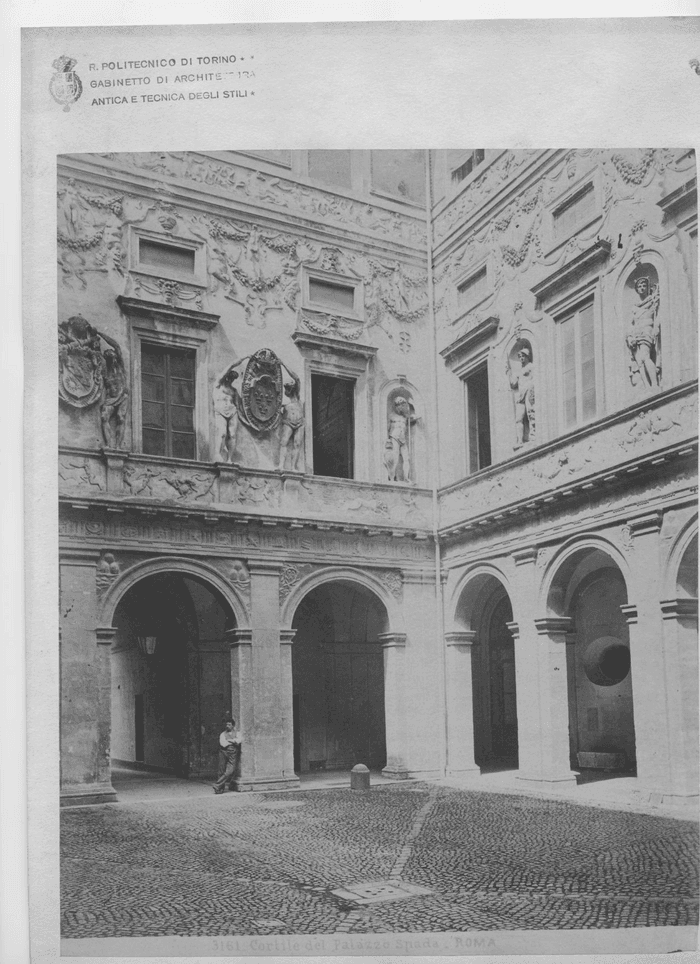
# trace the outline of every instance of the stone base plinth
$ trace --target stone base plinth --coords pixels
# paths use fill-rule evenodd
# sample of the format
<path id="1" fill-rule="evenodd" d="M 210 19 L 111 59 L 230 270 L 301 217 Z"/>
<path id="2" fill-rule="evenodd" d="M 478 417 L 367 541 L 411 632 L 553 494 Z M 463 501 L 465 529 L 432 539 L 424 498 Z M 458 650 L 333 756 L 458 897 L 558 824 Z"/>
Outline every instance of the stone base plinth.
<path id="1" fill-rule="evenodd" d="M 300 781 L 298 776 L 292 777 L 271 778 L 247 778 L 238 781 L 238 792 L 263 792 L 267 790 L 279 790 L 298 789 L 300 785 Z"/>
<path id="2" fill-rule="evenodd" d="M 576 774 L 571 771 L 567 773 L 541 775 L 518 772 L 516 775 L 516 780 L 525 782 L 534 786 L 549 787 L 569 784 L 576 785 Z"/>
<path id="3" fill-rule="evenodd" d="M 386 765 L 381 771 L 383 776 L 390 779 L 399 780 L 410 779 L 412 775 L 408 769 L 404 768 L 394 768 Z"/>
<path id="4" fill-rule="evenodd" d="M 117 794 L 111 784 L 69 786 L 62 789 L 60 795 L 60 807 L 66 807 L 112 803 L 117 802 Z"/>

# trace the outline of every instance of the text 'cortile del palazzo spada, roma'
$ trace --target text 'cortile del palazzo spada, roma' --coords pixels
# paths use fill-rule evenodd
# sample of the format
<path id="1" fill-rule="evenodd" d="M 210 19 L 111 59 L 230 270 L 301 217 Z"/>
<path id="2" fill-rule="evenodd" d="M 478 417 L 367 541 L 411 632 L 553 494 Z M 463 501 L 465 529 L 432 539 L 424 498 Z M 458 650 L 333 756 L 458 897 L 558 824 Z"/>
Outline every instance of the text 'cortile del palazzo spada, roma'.
<path id="1" fill-rule="evenodd" d="M 522 788 L 552 788 L 603 771 L 627 775 L 664 801 L 692 801 L 698 794 L 697 510 L 697 166 L 693 150 L 632 150 L 327 150 L 73 154 L 58 158 L 61 787 L 64 805 L 115 800 L 111 769 L 126 764 L 203 780 L 216 773 L 221 720 L 233 716 L 242 736 L 239 790 L 291 788 L 309 771 L 365 765 L 396 778 L 479 777 L 480 772 L 511 769 Z"/>

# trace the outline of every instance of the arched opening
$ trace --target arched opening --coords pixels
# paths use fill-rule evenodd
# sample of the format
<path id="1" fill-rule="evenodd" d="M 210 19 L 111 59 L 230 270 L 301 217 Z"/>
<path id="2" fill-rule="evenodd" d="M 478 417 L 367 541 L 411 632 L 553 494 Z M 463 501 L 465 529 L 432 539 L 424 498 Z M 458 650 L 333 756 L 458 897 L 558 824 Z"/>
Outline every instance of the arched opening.
<path id="1" fill-rule="evenodd" d="M 694 535 L 684 552 L 679 566 L 676 583 L 676 594 L 678 598 L 698 599 L 698 536 Z"/>
<path id="2" fill-rule="evenodd" d="M 567 645 L 567 671 L 569 706 L 570 762 L 572 768 L 581 772 L 584 780 L 599 778 L 607 774 L 636 773 L 636 758 L 632 679 L 633 655 L 630 651 L 628 624 L 622 608 L 628 603 L 625 579 L 613 558 L 600 548 L 586 548 L 572 554 L 557 572 L 549 593 L 550 609 L 557 615 L 572 618 Z"/>
<path id="3" fill-rule="evenodd" d="M 512 606 L 505 586 L 492 574 L 479 574 L 466 586 L 461 596 L 457 614 L 458 620 L 475 633 L 473 650 L 472 697 L 474 712 L 474 756 L 476 764 L 486 770 L 518 769 L 518 728 L 516 694 L 515 649 L 514 638 L 508 624 L 513 620 Z"/>
<path id="4" fill-rule="evenodd" d="M 231 682 L 229 645 L 226 633 L 236 625 L 232 611 L 219 592 L 205 582 L 181 572 L 162 572 L 145 577 L 128 589 L 116 607 L 113 622 L 116 632 L 111 652 L 111 755 L 113 764 L 160 771 L 186 777 L 207 777 L 216 774 L 218 766 L 218 737 L 223 719 L 231 714 Z"/>
<path id="5" fill-rule="evenodd" d="M 386 765 L 386 742 L 383 649 L 377 636 L 388 629 L 386 609 L 369 589 L 345 582 L 332 582 L 317 587 L 308 593 L 297 608 L 293 622 L 296 633 L 292 653 L 295 770 L 300 773 L 318 770 L 347 769 L 360 762 L 374 770 Z"/>

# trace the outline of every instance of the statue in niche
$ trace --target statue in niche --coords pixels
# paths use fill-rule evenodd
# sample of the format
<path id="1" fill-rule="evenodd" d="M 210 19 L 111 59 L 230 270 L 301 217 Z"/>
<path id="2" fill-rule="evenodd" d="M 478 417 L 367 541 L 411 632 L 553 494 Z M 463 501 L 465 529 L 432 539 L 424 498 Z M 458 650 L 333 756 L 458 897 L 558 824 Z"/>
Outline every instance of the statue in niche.
<path id="1" fill-rule="evenodd" d="M 295 471 L 299 471 L 299 463 L 302 455 L 305 429 L 305 422 L 304 405 L 300 398 L 300 381 L 298 377 L 292 373 L 293 381 L 284 383 L 284 392 L 285 398 L 282 403 L 282 415 L 281 420 L 282 426 L 280 442 L 279 465 L 280 470 L 284 470 L 289 455 L 289 468 Z"/>
<path id="2" fill-rule="evenodd" d="M 516 447 L 520 447 L 527 442 L 533 442 L 535 438 L 535 397 L 534 378 L 531 349 L 527 346 L 523 346 L 517 353 L 520 364 L 520 369 L 514 373 L 508 360 L 506 367 L 506 371 L 511 389 L 513 390 L 515 403 L 516 440 Z"/>
<path id="3" fill-rule="evenodd" d="M 393 401 L 393 411 L 389 411 L 388 426 L 388 436 L 385 443 L 384 462 L 388 475 L 388 480 L 410 482 L 411 478 L 410 452 L 411 448 L 411 428 L 420 418 L 412 414 L 410 405 L 406 397 L 399 395 Z"/>
<path id="4" fill-rule="evenodd" d="M 100 418 L 103 437 L 106 447 L 120 450 L 123 446 L 126 415 L 128 407 L 129 395 L 126 372 L 122 352 L 118 342 L 107 335 L 98 331 L 99 335 L 110 347 L 103 351 L 102 381 L 103 387 L 100 409 Z"/>
<path id="5" fill-rule="evenodd" d="M 659 292 L 658 285 L 652 284 L 648 277 L 639 277 L 634 284 L 634 290 L 638 300 L 632 307 L 630 323 L 626 340 L 631 356 L 629 366 L 629 374 L 632 385 L 642 384 L 646 388 L 658 387 L 660 383 L 660 335 L 656 321 L 659 305 Z"/>
<path id="6" fill-rule="evenodd" d="M 221 461 L 232 463 L 234 459 L 237 432 L 239 421 L 239 413 L 240 397 L 233 383 L 241 376 L 236 369 L 240 363 L 226 370 L 215 385 L 214 394 L 214 406 L 216 413 L 223 418 L 224 424 L 219 451 Z"/>

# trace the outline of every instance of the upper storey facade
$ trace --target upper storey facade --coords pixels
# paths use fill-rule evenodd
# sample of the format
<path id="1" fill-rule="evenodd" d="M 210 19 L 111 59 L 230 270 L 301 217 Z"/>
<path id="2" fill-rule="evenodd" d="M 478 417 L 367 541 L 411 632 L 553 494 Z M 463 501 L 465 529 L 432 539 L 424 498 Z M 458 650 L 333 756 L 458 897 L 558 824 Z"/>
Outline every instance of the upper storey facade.
<path id="1" fill-rule="evenodd" d="M 431 401 L 432 324 L 429 311 L 424 151 L 307 151 L 123 153 L 62 156 L 58 167 L 58 204 L 61 490 L 67 499 L 173 502 L 180 506 L 294 518 L 302 516 L 387 529 L 429 530 L 434 407 Z"/>
<path id="2" fill-rule="evenodd" d="M 477 507 L 478 478 L 493 476 L 492 465 L 506 469 L 538 463 L 528 471 L 546 489 L 558 471 L 562 481 L 588 462 L 588 469 L 626 460 L 638 433 L 657 446 L 682 432 L 680 421 L 693 434 L 695 417 L 681 388 L 697 377 L 697 214 L 695 153 L 689 150 L 609 150 L 436 151 L 431 157 L 433 278 L 439 365 L 439 402 L 441 445 L 441 484 L 452 488 L 466 477 Z M 593 438 L 604 440 L 592 450 Z"/>

